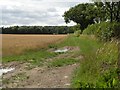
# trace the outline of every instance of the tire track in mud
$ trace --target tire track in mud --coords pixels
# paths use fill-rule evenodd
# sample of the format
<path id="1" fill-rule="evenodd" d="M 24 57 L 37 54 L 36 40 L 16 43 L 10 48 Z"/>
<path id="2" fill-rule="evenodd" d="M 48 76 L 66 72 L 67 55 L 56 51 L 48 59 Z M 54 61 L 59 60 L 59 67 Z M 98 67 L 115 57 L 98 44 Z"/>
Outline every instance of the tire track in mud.
<path id="1" fill-rule="evenodd" d="M 58 56 L 51 58 L 47 59 L 44 65 L 45 66 L 37 67 L 33 68 L 29 70 L 26 69 L 26 66 L 30 64 L 28 63 L 21 63 L 14 61 L 16 62 L 12 62 L 7 65 L 10 66 L 15 66 L 15 71 L 13 71 L 4 75 L 3 76 L 3 87 L 14 88 L 24 88 L 22 87 L 27 88 L 66 88 L 70 87 L 71 83 L 71 81 L 72 75 L 74 71 L 79 65 L 79 63 L 77 63 L 70 65 L 59 67 L 49 68 L 47 67 L 47 63 L 48 63 L 56 59 L 57 58 L 63 58 L 67 57 L 65 58 L 72 56 L 72 53 L 62 53 L 64 54 L 59 54 Z M 72 47 L 74 49 L 70 51 L 75 51 L 79 50 L 78 47 L 74 48 Z M 10 82 L 5 82 L 5 80 L 8 81 Z M 80 58 L 81 60 L 81 57 Z"/>

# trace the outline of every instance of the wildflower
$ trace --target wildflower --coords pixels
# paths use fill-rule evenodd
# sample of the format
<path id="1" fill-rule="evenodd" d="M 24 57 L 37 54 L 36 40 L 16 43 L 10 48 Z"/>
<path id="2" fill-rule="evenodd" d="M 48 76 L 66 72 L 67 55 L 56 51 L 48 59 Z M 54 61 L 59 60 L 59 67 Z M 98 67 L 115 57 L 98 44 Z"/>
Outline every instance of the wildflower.
<path id="1" fill-rule="evenodd" d="M 106 44 L 105 42 L 103 46 L 106 46 Z"/>

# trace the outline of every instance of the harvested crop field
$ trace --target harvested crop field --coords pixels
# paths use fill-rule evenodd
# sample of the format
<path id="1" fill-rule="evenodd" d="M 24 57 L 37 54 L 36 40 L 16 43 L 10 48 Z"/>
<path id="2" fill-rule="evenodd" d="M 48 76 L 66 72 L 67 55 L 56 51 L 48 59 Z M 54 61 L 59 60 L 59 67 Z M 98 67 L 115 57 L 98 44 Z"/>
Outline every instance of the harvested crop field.
<path id="1" fill-rule="evenodd" d="M 67 35 L 25 35 L 13 34 L 15 35 L 11 34 L 3 34 L 2 37 L 2 50 L 3 56 L 18 54 L 19 54 L 27 50 L 42 48 L 43 48 L 51 44 L 62 41 Z"/>

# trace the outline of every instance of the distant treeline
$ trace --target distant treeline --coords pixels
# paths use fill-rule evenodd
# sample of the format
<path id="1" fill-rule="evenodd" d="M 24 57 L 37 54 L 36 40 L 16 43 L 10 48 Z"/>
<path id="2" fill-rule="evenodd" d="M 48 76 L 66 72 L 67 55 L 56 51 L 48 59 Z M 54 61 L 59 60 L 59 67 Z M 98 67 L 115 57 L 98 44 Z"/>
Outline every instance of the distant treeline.
<path id="1" fill-rule="evenodd" d="M 72 26 L 14 26 L 10 27 L 2 27 L 0 30 L 2 30 L 2 34 L 62 34 L 73 33 L 74 31 L 72 28 Z"/>

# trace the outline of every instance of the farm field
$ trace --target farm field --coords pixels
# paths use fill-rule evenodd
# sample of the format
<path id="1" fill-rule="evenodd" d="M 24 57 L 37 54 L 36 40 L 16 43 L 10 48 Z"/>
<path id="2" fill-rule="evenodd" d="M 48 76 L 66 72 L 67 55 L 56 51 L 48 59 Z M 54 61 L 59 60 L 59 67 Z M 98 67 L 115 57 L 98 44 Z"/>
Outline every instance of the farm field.
<path id="1" fill-rule="evenodd" d="M 49 45 L 50 44 L 52 44 L 60 41 L 64 39 L 67 35 L 28 35 L 30 34 L 26 35 L 22 35 L 16 34 L 18 35 L 12 34 L 3 34 L 2 37 L 2 52 L 3 56 L 13 55 L 16 54 L 14 55 L 20 54 L 27 50 L 38 49 L 43 48 Z"/>
<path id="2" fill-rule="evenodd" d="M 117 78 L 116 72 L 113 70 L 117 67 L 116 65 L 118 54 L 117 42 L 115 41 L 104 43 L 99 42 L 93 35 L 82 35 L 78 37 L 77 37 L 73 35 L 69 35 L 67 36 L 62 36 L 62 41 L 59 43 L 51 43 L 53 44 L 47 46 L 43 49 L 37 50 L 31 50 L 19 55 L 4 56 L 2 59 L 2 67 L 5 68 L 15 68 L 12 71 L 7 73 L 3 74 L 3 87 L 6 88 L 34 88 L 70 88 L 68 87 L 77 88 L 81 87 L 84 88 L 89 87 L 93 87 L 96 85 L 101 85 L 101 83 L 106 83 L 104 84 L 106 88 L 107 86 L 106 82 L 107 83 L 111 83 L 108 81 L 101 81 L 102 78 L 110 77 L 112 81 L 112 77 L 115 82 L 117 82 L 116 76 Z M 64 50 L 66 49 L 69 51 L 65 52 L 62 52 L 58 53 L 54 51 L 56 50 Z M 112 73 L 108 74 L 105 73 L 107 72 L 111 72 L 112 70 Z M 107 76 L 101 76 L 101 74 L 105 74 Z M 114 86 L 117 86 L 117 83 L 114 83 Z M 104 86 L 99 86 L 102 87 Z"/>
<path id="3" fill-rule="evenodd" d="M 19 0 L 14 0 L 14 4 L 9 0 L 4 0 L 0 2 L 0 7 L 3 8 L 0 29 L 0 76 L 1 80 L 0 84 L 0 88 L 5 89 L 5 90 L 11 88 L 15 89 L 20 88 L 56 88 L 74 88 L 78 89 L 91 88 L 103 88 L 107 89 L 107 88 L 119 90 L 120 86 L 120 13 L 120 0 L 98 0 L 100 1 L 94 0 L 79 0 L 79 2 L 69 2 L 64 0 L 64 2 L 55 2 L 58 0 L 49 1 L 51 0 L 27 0 L 23 1 Z"/>

